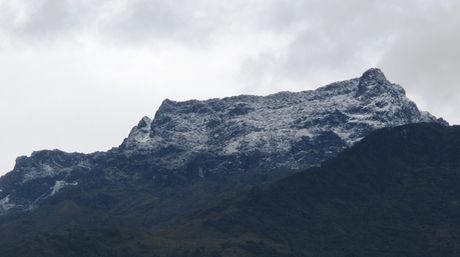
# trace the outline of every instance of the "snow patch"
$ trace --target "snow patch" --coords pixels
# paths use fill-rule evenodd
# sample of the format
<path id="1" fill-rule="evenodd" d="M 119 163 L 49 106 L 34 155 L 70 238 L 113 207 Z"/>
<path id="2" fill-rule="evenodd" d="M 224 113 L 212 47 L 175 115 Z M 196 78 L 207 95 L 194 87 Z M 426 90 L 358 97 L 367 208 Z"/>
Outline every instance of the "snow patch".
<path id="1" fill-rule="evenodd" d="M 77 186 L 78 184 L 78 182 L 77 181 L 73 182 L 60 181 L 56 181 L 54 186 L 53 187 L 51 192 L 50 195 L 51 196 L 55 195 L 57 193 L 64 188 L 68 186 Z"/>
<path id="2" fill-rule="evenodd" d="M 14 203 L 10 203 L 10 200 L 9 195 L 0 200 L 0 212 L 4 212 L 9 210 L 15 207 L 16 205 Z"/>

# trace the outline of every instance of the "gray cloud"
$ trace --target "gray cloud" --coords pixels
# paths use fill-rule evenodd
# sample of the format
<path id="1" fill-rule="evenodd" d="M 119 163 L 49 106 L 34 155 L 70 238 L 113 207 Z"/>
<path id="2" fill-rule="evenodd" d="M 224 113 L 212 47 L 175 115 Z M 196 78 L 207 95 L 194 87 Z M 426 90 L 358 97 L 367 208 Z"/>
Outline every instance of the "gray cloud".
<path id="1" fill-rule="evenodd" d="M 460 15 L 460 4 L 453 0 L 409 0 L 405 1 L 347 0 L 236 0 L 232 1 L 188 0 L 165 1 L 159 0 L 91 0 L 74 1 L 66 0 L 0 1 L 0 109 L 1 128 L 0 174 L 11 168 L 15 156 L 43 148 L 62 148 L 69 151 L 88 151 L 101 150 L 118 144 L 140 117 L 146 114 L 152 115 L 164 97 L 180 100 L 192 98 L 222 97 L 230 94 L 247 93 L 267 94 L 280 90 L 307 90 L 334 81 L 355 77 L 371 66 L 382 67 L 389 79 L 404 86 L 409 94 L 423 108 L 454 123 L 460 122 L 460 116 L 455 109 L 460 97 L 457 73 L 460 67 Z"/>
<path id="2" fill-rule="evenodd" d="M 231 33 L 234 29 L 238 30 L 242 27 L 250 27 L 255 21 L 251 21 L 254 9 L 248 9 L 264 3 L 260 1 L 237 1 L 227 4 L 206 0 L 187 1 L 183 0 L 172 1 L 152 0 L 89 0 L 81 1 L 59 0 L 40 0 L 34 1 L 16 0 L 16 1 L 0 3 L 0 28 L 10 40 L 27 41 L 35 38 L 42 41 L 57 40 L 68 41 L 72 39 L 88 35 L 91 39 L 114 41 L 119 43 L 142 44 L 149 44 L 158 40 L 179 41 L 184 44 L 190 44 L 194 41 L 202 41 L 217 33 Z"/>
<path id="3" fill-rule="evenodd" d="M 458 46 L 460 42 L 460 34 L 456 32 L 460 30 L 460 20 L 455 16 L 460 7 L 457 2 L 445 2 L 446 5 L 428 10 L 412 18 L 416 20 L 412 27 L 404 30 L 380 61 L 380 65 L 396 80 L 406 87 L 423 106 L 438 114 L 446 116 L 454 122 L 458 122 L 460 117 L 457 113 L 457 104 L 460 99 L 460 90 L 457 73 L 460 66 L 460 50 Z"/>
<path id="4" fill-rule="evenodd" d="M 14 41 L 19 39 L 25 41 L 47 39 L 51 39 L 67 37 L 72 33 L 80 30 L 84 28 L 87 21 L 91 19 L 91 14 L 89 6 L 80 5 L 68 0 L 38 0 L 36 1 L 5 1 L 0 4 L 0 22 L 1 20 L 0 30 L 3 30 L 7 37 Z"/>
<path id="5" fill-rule="evenodd" d="M 379 66 L 387 72 L 390 79 L 403 85 L 422 107 L 447 118 L 453 122 L 458 122 L 460 118 L 456 112 L 456 103 L 460 98 L 460 89 L 457 82 L 456 71 L 460 67 L 459 48 L 460 34 L 456 32 L 460 29 L 460 19 L 456 14 L 460 8 L 460 4 L 454 1 L 352 1 L 333 1 L 283 1 L 273 5 L 271 20 L 264 20 L 264 24 L 278 32 L 292 31 L 293 39 L 281 55 L 269 52 L 249 57 L 244 63 L 242 70 L 246 77 L 250 78 L 251 83 L 256 84 L 260 87 L 283 84 L 286 80 L 292 81 L 293 88 L 301 89 L 306 86 L 319 85 L 335 79 L 347 78 L 344 74 L 354 74 L 371 66 Z"/>

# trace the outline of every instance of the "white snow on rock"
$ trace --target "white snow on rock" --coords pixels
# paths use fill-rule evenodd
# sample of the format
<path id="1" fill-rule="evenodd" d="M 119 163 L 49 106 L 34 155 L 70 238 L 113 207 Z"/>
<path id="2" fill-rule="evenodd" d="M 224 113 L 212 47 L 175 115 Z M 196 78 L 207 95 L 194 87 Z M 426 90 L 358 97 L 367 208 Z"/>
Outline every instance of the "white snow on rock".
<path id="1" fill-rule="evenodd" d="M 68 182 L 59 180 L 55 182 L 55 185 L 54 185 L 50 194 L 50 196 L 52 196 L 54 195 L 64 188 L 68 186 L 77 186 L 78 184 L 78 182 Z"/>
<path id="2" fill-rule="evenodd" d="M 17 158 L 14 172 L 21 174 L 21 183 L 25 183 L 36 179 L 45 178 L 61 177 L 69 174 L 76 169 L 90 169 L 91 165 L 89 159 L 87 159 L 87 155 L 76 153 L 67 153 L 57 150 L 48 151 L 47 149 L 43 151 L 34 152 L 30 157 L 21 156 Z"/>
<path id="3" fill-rule="evenodd" d="M 10 200 L 9 195 L 1 199 L 0 200 L 0 213 L 3 212 L 7 211 L 15 207 L 15 204 L 11 203 L 10 204 Z"/>
<path id="4" fill-rule="evenodd" d="M 360 78 L 335 83 L 312 91 L 295 92 L 282 92 L 266 96 L 254 96 L 246 95 L 202 101 L 193 100 L 184 102 L 165 100 L 151 123 L 145 117 L 120 147 L 127 154 L 159 152 L 169 147 L 179 149 L 170 160 L 164 157 L 168 165 L 180 167 L 185 164 L 195 152 L 210 152 L 219 156 L 248 153 L 255 150 L 267 155 L 289 152 L 294 144 L 307 137 L 314 139 L 324 131 L 332 131 L 350 146 L 375 129 L 419 122 L 438 122 L 436 118 L 428 113 L 419 111 L 416 105 L 406 97 L 404 89 L 400 86 L 389 82 L 379 69 L 370 69 Z"/>
<path id="5" fill-rule="evenodd" d="M 135 145 L 140 148 L 147 147 L 150 143 L 150 136 L 151 126 L 152 120 L 148 117 L 144 116 L 138 125 L 133 128 L 129 135 L 129 144 L 134 145 Z"/>
<path id="6" fill-rule="evenodd" d="M 23 182 L 26 182 L 37 178 L 44 177 L 53 177 L 55 174 L 55 169 L 48 164 L 43 164 L 38 167 L 30 169 L 30 171 L 25 174 L 24 173 L 24 178 Z"/>

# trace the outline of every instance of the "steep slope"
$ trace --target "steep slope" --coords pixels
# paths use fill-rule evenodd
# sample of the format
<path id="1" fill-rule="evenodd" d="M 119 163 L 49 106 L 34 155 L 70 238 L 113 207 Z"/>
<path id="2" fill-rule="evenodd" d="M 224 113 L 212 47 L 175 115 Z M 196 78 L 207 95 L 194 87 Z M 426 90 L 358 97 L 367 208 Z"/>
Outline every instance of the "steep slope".
<path id="1" fill-rule="evenodd" d="M 405 257 L 409 256 L 428 257 L 457 257 L 460 249 L 460 127 L 447 127 L 434 124 L 412 124 L 394 128 L 388 128 L 377 131 L 321 166 L 298 173 L 275 183 L 254 189 L 248 193 L 223 202 L 210 209 L 197 213 L 168 228 L 153 233 L 144 230 L 112 229 L 69 230 L 62 233 L 50 234 L 41 234 L 33 239 L 11 246 L 0 247 L 0 256 L 156 256 L 180 257 L 273 256 L 357 257 L 372 256 Z"/>

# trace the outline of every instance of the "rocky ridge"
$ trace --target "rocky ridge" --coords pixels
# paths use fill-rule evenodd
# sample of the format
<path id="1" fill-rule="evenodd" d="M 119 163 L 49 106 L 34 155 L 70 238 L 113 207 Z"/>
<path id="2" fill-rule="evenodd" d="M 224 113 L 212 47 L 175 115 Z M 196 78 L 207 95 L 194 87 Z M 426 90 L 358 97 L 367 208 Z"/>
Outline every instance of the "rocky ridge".
<path id="1" fill-rule="evenodd" d="M 415 103 L 408 99 L 403 88 L 388 81 L 379 69 L 370 69 L 359 78 L 334 83 L 316 90 L 299 92 L 282 92 L 266 96 L 256 96 L 246 95 L 202 101 L 193 100 L 184 102 L 164 101 L 153 119 L 144 117 L 120 146 L 109 151 L 90 154 L 66 153 L 58 150 L 34 152 L 30 157 L 19 157 L 13 171 L 0 178 L 0 214 L 33 209 L 46 199 L 53 197 L 69 187 L 79 187 L 86 181 L 91 181 L 88 174 L 105 177 L 107 181 L 117 181 L 117 177 L 137 179 L 139 174 L 132 170 L 140 170 L 142 179 L 151 179 L 156 181 L 167 178 L 171 174 L 185 174 L 185 178 L 192 177 L 203 178 L 215 174 L 231 176 L 249 169 L 269 169 L 281 168 L 297 170 L 319 165 L 323 161 L 332 157 L 378 128 L 398 126 L 411 123 L 428 122 L 447 124 L 446 122 L 418 109 Z M 141 161 L 143 165 L 133 166 L 134 160 Z"/>

